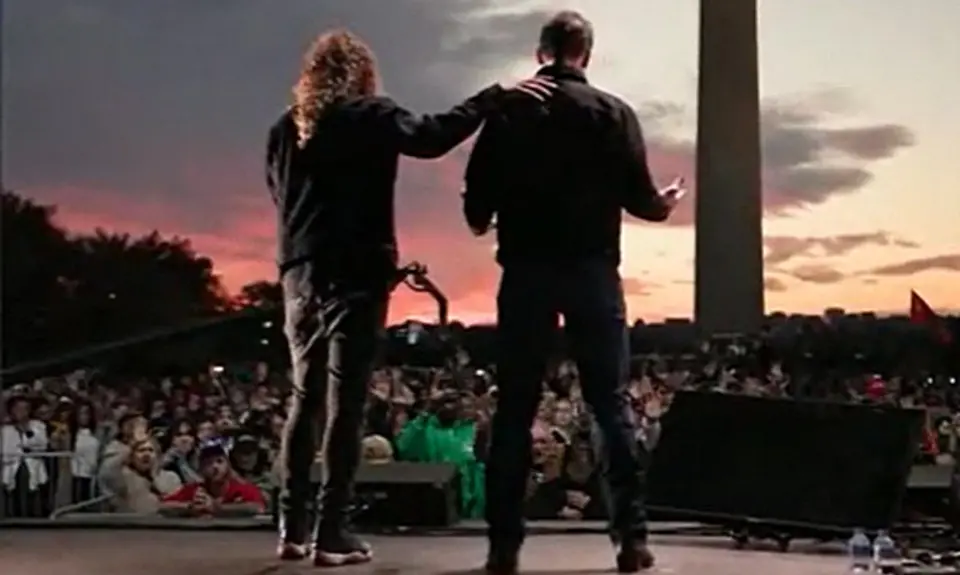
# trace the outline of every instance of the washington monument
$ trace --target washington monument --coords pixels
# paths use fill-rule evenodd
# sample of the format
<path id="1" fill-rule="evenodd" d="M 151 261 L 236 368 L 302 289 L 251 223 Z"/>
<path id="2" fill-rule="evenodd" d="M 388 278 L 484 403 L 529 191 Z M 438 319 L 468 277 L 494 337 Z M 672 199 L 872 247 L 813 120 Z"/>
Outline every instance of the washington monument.
<path id="1" fill-rule="evenodd" d="M 700 0 L 696 192 L 695 319 L 703 335 L 754 333 L 760 329 L 764 313 L 761 178 L 757 19 L 757 0 Z"/>

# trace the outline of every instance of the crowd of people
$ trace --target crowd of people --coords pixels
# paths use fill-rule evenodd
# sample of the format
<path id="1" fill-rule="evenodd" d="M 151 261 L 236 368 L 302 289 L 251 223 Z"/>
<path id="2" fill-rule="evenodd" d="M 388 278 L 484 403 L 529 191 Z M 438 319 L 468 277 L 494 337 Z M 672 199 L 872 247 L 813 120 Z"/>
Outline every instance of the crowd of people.
<path id="1" fill-rule="evenodd" d="M 55 512 L 110 512 L 171 517 L 210 516 L 251 517 L 271 512 L 278 475 L 278 454 L 289 392 L 289 374 L 263 363 L 209 367 L 201 373 L 134 380 L 88 370 L 12 386 L 2 391 L 4 410 L 0 449 L 4 517 L 46 517 Z M 955 374 L 937 368 L 878 374 L 862 369 L 842 369 L 842 377 L 814 378 L 803 362 L 782 361 L 768 349 L 738 342 L 725 342 L 722 347 L 705 345 L 698 353 L 682 355 L 648 354 L 636 357 L 628 390 L 639 424 L 640 440 L 652 449 L 660 433 L 659 419 L 677 390 L 699 390 L 779 397 L 803 395 L 853 401 L 891 402 L 927 408 L 929 425 L 919 457 L 928 462 L 951 463 L 960 422 L 960 392 Z M 374 373 L 369 385 L 363 458 L 372 465 L 396 460 L 453 464 L 459 471 L 460 511 L 463 518 L 483 517 L 484 448 L 498 393 L 494 367 L 476 365 L 463 349 L 444 367 L 385 366 Z M 542 399 L 533 429 L 533 470 L 528 481 L 527 516 L 536 519 L 590 519 L 603 517 L 588 411 L 583 402 L 577 370 L 571 361 L 557 361 L 544 380 Z"/>

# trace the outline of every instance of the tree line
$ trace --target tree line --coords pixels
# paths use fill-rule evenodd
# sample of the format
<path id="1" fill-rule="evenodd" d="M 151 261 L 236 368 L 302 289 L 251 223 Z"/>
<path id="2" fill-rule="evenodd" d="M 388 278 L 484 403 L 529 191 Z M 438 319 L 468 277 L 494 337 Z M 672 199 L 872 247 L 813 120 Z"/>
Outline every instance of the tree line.
<path id="1" fill-rule="evenodd" d="M 197 253 L 187 238 L 167 237 L 156 231 L 140 236 L 97 229 L 91 233 L 74 233 L 55 222 L 56 207 L 40 204 L 12 191 L 2 191 L 1 255 L 0 260 L 0 316 L 2 320 L 2 362 L 4 367 L 78 349 L 138 336 L 149 332 L 233 314 L 247 307 L 269 307 L 279 302 L 279 285 L 269 282 L 257 282 L 244 287 L 239 294 L 229 294 L 214 270 L 212 259 Z"/>
<path id="2" fill-rule="evenodd" d="M 259 281 L 246 285 L 237 294 L 229 294 L 216 274 L 212 260 L 197 253 L 187 239 L 153 232 L 141 236 L 97 230 L 90 233 L 75 233 L 56 224 L 56 207 L 40 204 L 11 191 L 3 191 L 0 225 L 0 319 L 0 346 L 3 369 L 67 354 L 78 358 L 62 364 L 99 365 L 106 360 L 112 368 L 134 374 L 177 369 L 195 369 L 213 361 L 271 361 L 282 365 L 288 358 L 282 330 L 282 294 L 278 282 Z M 931 345 L 929 330 L 914 329 L 903 318 L 860 322 L 829 330 L 792 329 L 770 342 L 822 366 L 831 365 L 827 358 L 853 356 L 878 366 L 900 360 L 908 350 L 922 350 L 960 361 L 956 346 L 950 349 Z M 689 353 L 699 348 L 694 325 L 637 325 L 630 331 L 633 353 Z M 409 344 L 405 325 L 392 328 L 384 358 L 394 362 L 439 363 L 444 346 L 433 346 L 431 336 L 416 345 Z M 448 332 L 482 364 L 495 359 L 495 335 L 491 326 L 464 326 L 455 322 Z M 31 373 L 54 374 L 59 367 L 32 369 Z M 105 347 L 112 351 L 87 354 L 82 350 Z M 948 320 L 960 335 L 960 319 Z"/>

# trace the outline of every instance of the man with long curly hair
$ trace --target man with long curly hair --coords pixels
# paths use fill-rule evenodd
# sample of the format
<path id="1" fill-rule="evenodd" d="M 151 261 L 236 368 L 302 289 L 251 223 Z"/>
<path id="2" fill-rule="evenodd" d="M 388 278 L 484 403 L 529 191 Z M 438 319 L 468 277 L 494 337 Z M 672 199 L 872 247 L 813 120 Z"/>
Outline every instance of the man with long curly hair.
<path id="1" fill-rule="evenodd" d="M 349 31 L 340 30 L 321 34 L 306 55 L 300 78 L 293 89 L 293 104 L 270 130 L 266 161 L 268 186 L 278 211 L 279 261 L 285 308 L 285 331 L 291 349 L 294 391 L 281 451 L 284 468 L 282 488 L 279 555 L 286 560 L 304 559 L 312 551 L 317 565 L 337 565 L 369 561 L 372 549 L 346 528 L 346 514 L 353 497 L 354 477 L 360 457 L 363 409 L 378 337 L 385 325 L 389 295 L 397 272 L 398 259 L 394 217 L 394 189 L 399 155 L 437 159 L 476 132 L 484 118 L 512 97 L 546 99 L 553 85 L 548 79 L 529 79 L 509 88 L 490 86 L 442 115 L 416 116 L 388 98 L 377 95 L 378 75 L 373 50 Z M 320 501 L 322 512 L 316 522 L 316 494 L 309 473 L 319 447 L 324 469 Z"/>

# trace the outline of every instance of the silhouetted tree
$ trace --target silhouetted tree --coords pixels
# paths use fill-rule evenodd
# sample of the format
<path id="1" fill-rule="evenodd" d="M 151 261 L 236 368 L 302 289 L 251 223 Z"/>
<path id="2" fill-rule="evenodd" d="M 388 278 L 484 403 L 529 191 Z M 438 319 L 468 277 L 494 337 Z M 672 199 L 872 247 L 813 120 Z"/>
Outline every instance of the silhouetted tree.
<path id="1" fill-rule="evenodd" d="M 86 339 L 96 341 L 132 335 L 154 328 L 168 327 L 215 314 L 226 309 L 228 302 L 226 291 L 213 271 L 211 259 L 196 255 L 188 241 L 180 238 L 164 239 L 156 232 L 136 239 L 126 234 L 117 234 L 98 229 L 93 234 L 77 237 L 74 242 L 78 255 L 77 260 L 81 265 L 76 271 L 75 297 L 86 304 L 80 308 L 90 329 Z"/>
<path id="2" fill-rule="evenodd" d="M 259 281 L 242 286 L 239 298 L 241 305 L 248 307 L 282 309 L 283 299 L 282 288 L 279 282 Z"/>
<path id="3" fill-rule="evenodd" d="M 29 355 L 29 349 L 50 344 L 55 339 L 65 297 L 71 285 L 70 278 L 65 273 L 69 266 L 70 245 L 65 231 L 53 222 L 55 208 L 37 204 L 10 191 L 3 191 L 0 197 L 2 208 L 0 215 L 0 249 L 2 253 L 0 260 L 0 298 L 0 314 L 2 318 L 2 347 L 3 365 L 8 365 Z"/>
<path id="4" fill-rule="evenodd" d="M 229 300 L 209 258 L 198 256 L 188 241 L 181 238 L 164 239 L 157 231 L 140 238 L 98 230 L 91 234 L 72 236 L 53 222 L 54 208 L 37 204 L 11 192 L 4 192 L 2 198 L 2 261 L 3 343 L 5 365 L 134 336 L 212 316 L 228 309 Z"/>

